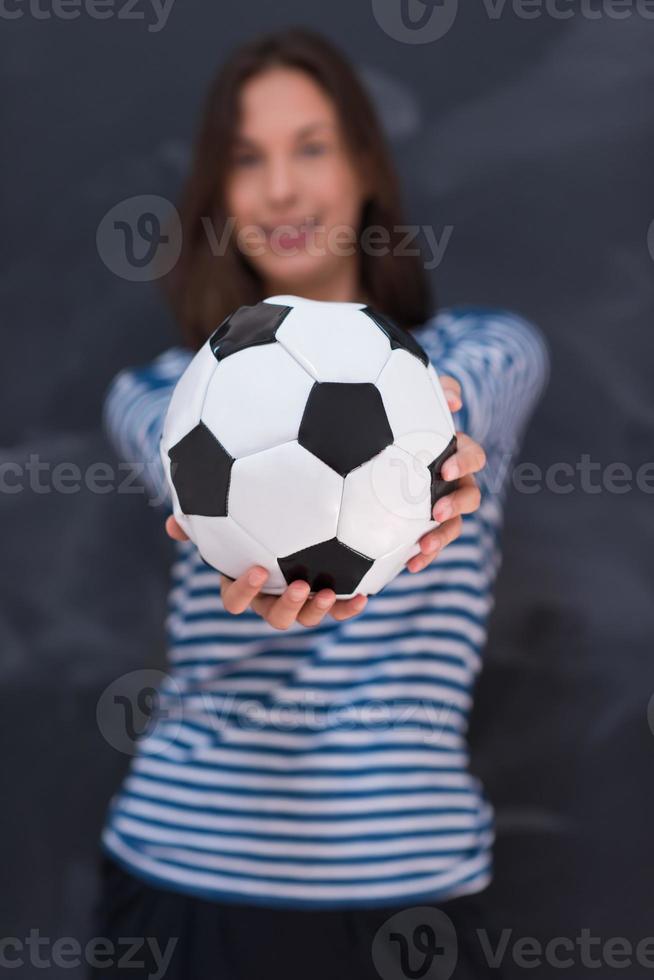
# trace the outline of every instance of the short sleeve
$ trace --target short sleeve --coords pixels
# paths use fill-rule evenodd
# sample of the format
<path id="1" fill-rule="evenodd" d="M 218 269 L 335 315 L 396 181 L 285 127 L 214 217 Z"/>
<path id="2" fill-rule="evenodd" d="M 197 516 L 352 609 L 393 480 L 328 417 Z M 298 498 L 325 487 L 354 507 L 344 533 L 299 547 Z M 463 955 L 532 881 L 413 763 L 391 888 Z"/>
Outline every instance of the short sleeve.
<path id="1" fill-rule="evenodd" d="M 465 432 L 482 445 L 488 457 L 487 474 L 508 473 L 513 458 L 519 449 L 526 426 L 548 382 L 550 369 L 549 351 L 540 329 L 525 319 L 508 311 L 470 307 L 443 310 L 413 334 L 424 348 L 439 375 L 451 375 L 461 384 L 463 407 L 455 417 L 456 429 Z"/>
<path id="2" fill-rule="evenodd" d="M 137 479 L 146 491 L 150 505 L 170 508 L 171 499 L 159 452 L 159 444 L 168 405 L 176 384 L 193 357 L 192 351 L 183 347 L 174 347 L 165 351 L 145 366 L 124 368 L 114 377 L 106 391 L 102 412 L 102 426 L 119 458 L 133 468 Z"/>

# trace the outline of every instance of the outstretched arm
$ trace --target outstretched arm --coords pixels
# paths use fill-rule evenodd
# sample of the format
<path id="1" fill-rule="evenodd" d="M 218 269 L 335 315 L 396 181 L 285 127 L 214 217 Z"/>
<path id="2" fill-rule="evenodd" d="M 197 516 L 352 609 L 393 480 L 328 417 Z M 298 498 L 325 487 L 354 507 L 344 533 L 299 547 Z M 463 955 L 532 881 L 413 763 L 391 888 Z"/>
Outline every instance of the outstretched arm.
<path id="1" fill-rule="evenodd" d="M 461 384 L 462 406 L 455 416 L 455 427 L 483 446 L 488 464 L 478 479 L 482 489 L 502 490 L 512 461 L 520 447 L 525 428 L 546 385 L 549 375 L 549 353 L 541 332 L 526 319 L 507 311 L 463 306 L 440 313 L 414 334 L 422 345 L 439 373 L 450 375 Z"/>
<path id="2" fill-rule="evenodd" d="M 181 347 L 173 347 L 161 354 L 146 366 L 125 368 L 115 376 L 108 388 L 104 400 L 102 417 L 103 427 L 119 458 L 135 466 L 139 480 L 147 492 L 149 504 L 171 509 L 171 496 L 159 453 L 159 442 L 167 409 L 174 387 L 193 356 L 191 351 Z"/>

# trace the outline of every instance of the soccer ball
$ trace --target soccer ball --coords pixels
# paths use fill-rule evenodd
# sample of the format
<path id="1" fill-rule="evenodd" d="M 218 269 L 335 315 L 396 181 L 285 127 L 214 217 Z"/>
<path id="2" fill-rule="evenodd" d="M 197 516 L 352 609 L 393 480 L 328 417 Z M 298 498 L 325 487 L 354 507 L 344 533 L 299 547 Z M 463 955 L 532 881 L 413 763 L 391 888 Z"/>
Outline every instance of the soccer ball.
<path id="1" fill-rule="evenodd" d="M 377 593 L 399 573 L 409 559 L 420 551 L 418 539 L 437 524 L 432 518 L 433 503 L 457 484 L 441 480 L 440 466 L 456 449 L 454 426 L 438 377 L 426 354 L 410 333 L 366 305 L 354 303 L 314 301 L 287 295 L 274 296 L 252 306 L 243 306 L 225 319 L 196 354 L 173 391 L 160 442 L 161 457 L 170 486 L 174 516 L 209 565 L 233 579 L 256 563 L 270 572 L 262 591 L 279 595 L 295 578 L 309 581 L 312 593 L 327 586 L 340 598 Z"/>

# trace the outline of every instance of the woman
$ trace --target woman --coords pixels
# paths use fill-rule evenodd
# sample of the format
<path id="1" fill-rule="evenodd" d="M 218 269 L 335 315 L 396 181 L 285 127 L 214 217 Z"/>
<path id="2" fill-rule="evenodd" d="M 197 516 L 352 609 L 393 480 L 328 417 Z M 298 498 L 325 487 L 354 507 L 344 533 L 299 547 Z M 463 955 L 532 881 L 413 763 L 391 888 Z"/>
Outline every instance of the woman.
<path id="1" fill-rule="evenodd" d="M 475 930 L 484 927 L 483 897 L 491 877 L 492 809 L 478 780 L 469 773 L 465 736 L 473 683 L 480 666 L 498 552 L 504 472 L 545 381 L 548 357 L 537 330 L 511 314 L 471 308 L 433 313 L 420 259 L 398 248 L 403 234 L 397 179 L 374 112 L 353 70 L 327 41 L 301 29 L 260 38 L 235 53 L 212 85 L 181 207 L 183 254 L 165 285 L 186 339 L 144 368 L 124 369 L 112 383 L 104 407 L 106 428 L 122 458 L 147 461 L 146 482 L 154 494 L 167 494 L 157 451 L 165 408 L 175 383 L 195 351 L 230 311 L 272 295 L 293 294 L 321 300 L 366 302 L 413 332 L 436 364 L 458 425 L 458 452 L 443 465 L 444 479 L 459 479 L 458 489 L 435 505 L 437 528 L 421 539 L 421 551 L 381 594 L 342 601 L 326 588 L 308 599 L 308 583 L 292 582 L 281 597 L 260 595 L 266 572 L 255 566 L 234 582 L 206 566 L 171 515 L 165 525 L 178 550 L 168 616 L 170 671 L 160 693 L 162 719 L 141 748 L 111 806 L 103 836 L 103 893 L 98 911 L 98 935 L 156 937 L 161 957 L 152 956 L 143 972 L 177 978 L 378 977 L 405 956 L 415 969 L 428 956 L 455 954 L 432 912 L 448 916 L 458 943 L 457 977 L 491 975 Z M 275 710 L 289 704 L 290 690 L 320 709 L 288 726 Z M 367 228 L 387 232 L 387 250 L 363 246 Z M 255 700 L 263 710 L 255 725 L 244 721 L 240 707 Z M 386 712 L 381 726 L 358 709 L 381 702 Z M 344 705 L 356 711 L 342 720 L 333 710 Z M 429 928 L 439 942 L 424 945 Z"/>

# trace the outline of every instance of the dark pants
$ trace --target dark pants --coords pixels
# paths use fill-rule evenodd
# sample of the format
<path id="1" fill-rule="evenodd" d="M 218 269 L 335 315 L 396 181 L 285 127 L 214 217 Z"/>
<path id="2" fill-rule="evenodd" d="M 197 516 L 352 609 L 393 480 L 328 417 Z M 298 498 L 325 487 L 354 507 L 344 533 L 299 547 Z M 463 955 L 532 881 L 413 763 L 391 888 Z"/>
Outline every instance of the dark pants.
<path id="1" fill-rule="evenodd" d="M 448 980 L 500 980 L 500 972 L 489 967 L 477 931 L 487 929 L 484 893 L 434 903 L 363 909 L 302 910 L 230 904 L 202 899 L 146 884 L 104 855 L 102 862 L 102 890 L 96 909 L 94 936 L 110 941 L 98 950 L 96 966 L 91 966 L 89 976 L 95 980 L 119 977 L 158 980 L 401 980 Z"/>

